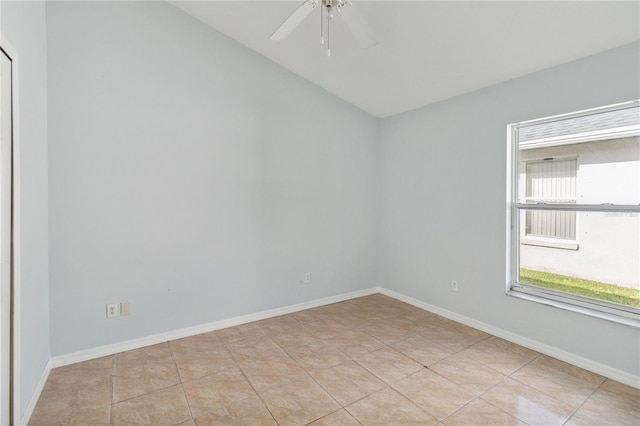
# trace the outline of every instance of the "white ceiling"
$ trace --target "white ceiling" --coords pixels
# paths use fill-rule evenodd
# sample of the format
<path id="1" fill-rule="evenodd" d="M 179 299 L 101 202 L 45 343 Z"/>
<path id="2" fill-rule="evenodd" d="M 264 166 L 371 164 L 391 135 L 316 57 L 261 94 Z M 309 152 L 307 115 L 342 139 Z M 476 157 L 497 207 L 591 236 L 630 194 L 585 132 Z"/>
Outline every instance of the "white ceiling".
<path id="1" fill-rule="evenodd" d="M 632 42 L 640 39 L 640 1 L 385 1 L 353 0 L 354 5 L 369 24 L 380 43 L 370 49 L 360 49 L 354 38 L 339 17 L 331 22 L 331 57 L 326 57 L 326 51 L 319 43 L 320 12 L 318 7 L 285 41 L 270 41 L 269 36 L 303 1 L 291 1 L 169 1 L 174 5 L 221 32 L 337 96 L 377 117 L 389 116 Z"/>

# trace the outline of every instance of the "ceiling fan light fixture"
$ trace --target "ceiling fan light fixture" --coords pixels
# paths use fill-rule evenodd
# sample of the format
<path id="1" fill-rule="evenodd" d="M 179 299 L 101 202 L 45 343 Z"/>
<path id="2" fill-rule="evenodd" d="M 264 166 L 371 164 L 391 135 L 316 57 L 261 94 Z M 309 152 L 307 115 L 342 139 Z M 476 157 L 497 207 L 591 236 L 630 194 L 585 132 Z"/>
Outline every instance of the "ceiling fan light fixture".
<path id="1" fill-rule="evenodd" d="M 371 30 L 362 16 L 353 8 L 350 0 L 307 0 L 296 9 L 270 37 L 271 40 L 281 40 L 287 37 L 311 12 L 316 6 L 321 5 L 320 24 L 320 44 L 325 45 L 325 21 L 324 16 L 326 7 L 326 34 L 327 56 L 331 56 L 330 45 L 330 23 L 334 16 L 334 10 L 338 11 L 353 34 L 358 42 L 363 47 L 370 47 L 376 45 L 378 42 L 373 35 Z"/>
<path id="2" fill-rule="evenodd" d="M 333 18 L 332 5 L 332 0 L 322 0 L 325 7 L 326 7 L 327 11 L 327 54 L 328 58 L 331 54 L 330 45 L 330 23 Z M 322 22 L 322 14 L 321 17 L 321 26 L 323 25 Z"/>
<path id="3" fill-rule="evenodd" d="M 321 11 L 320 28 L 321 41 L 321 45 L 324 45 L 324 26 L 323 21 L 324 9 L 322 8 L 319 10 Z"/>

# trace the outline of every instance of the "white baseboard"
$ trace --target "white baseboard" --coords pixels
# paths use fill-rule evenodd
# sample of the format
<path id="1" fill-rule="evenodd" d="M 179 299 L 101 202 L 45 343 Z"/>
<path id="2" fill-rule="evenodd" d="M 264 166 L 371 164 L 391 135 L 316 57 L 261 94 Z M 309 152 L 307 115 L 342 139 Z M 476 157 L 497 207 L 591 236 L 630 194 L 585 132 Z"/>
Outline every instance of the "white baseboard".
<path id="1" fill-rule="evenodd" d="M 76 363 L 156 344 L 172 340 L 193 336 L 199 334 L 270 318 L 343 301 L 380 292 L 379 286 L 367 289 L 343 294 L 260 312 L 217 321 L 140 338 L 116 343 L 63 355 L 53 357 L 50 361 L 53 368 Z"/>
<path id="2" fill-rule="evenodd" d="M 24 414 L 19 424 L 22 425 L 27 426 L 31 417 L 33 413 L 39 398 L 43 390 L 50 373 L 52 369 L 52 360 L 50 359 L 47 363 L 41 375 L 41 377 L 27 406 Z"/>
<path id="3" fill-rule="evenodd" d="M 628 385 L 640 389 L 640 377 L 611 367 L 574 354 L 519 335 L 487 324 L 459 314 L 434 306 L 427 303 L 388 289 L 381 288 L 380 293 L 452 320 L 488 333 L 492 335 L 566 362 L 584 369 Z"/>

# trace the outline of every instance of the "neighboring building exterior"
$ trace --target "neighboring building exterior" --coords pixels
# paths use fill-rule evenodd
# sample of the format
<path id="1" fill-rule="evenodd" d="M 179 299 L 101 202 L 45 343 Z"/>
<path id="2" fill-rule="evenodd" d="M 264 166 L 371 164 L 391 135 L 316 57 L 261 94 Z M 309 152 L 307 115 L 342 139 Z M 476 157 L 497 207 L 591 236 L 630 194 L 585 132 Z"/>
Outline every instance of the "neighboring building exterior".
<path id="1" fill-rule="evenodd" d="M 539 125 L 523 129 L 520 135 L 520 194 L 525 194 L 520 203 L 557 203 L 600 204 L 604 203 L 634 205 L 640 204 L 640 130 L 640 109 L 633 108 Z M 539 270 L 640 289 L 640 215 L 636 213 L 616 212 L 528 211 L 522 213 L 521 226 L 520 267 L 528 269 Z"/>

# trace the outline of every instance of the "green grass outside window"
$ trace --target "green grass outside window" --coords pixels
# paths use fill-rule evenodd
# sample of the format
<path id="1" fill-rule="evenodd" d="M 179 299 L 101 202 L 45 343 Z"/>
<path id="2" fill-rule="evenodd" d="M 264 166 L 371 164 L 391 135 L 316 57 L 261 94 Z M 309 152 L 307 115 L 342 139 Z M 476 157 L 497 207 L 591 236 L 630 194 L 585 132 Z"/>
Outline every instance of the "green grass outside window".
<path id="1" fill-rule="evenodd" d="M 555 290 L 614 303 L 636 307 L 640 307 L 640 290 L 618 286 L 610 284 L 540 271 L 525 269 L 520 269 L 520 281 L 521 283 Z"/>

